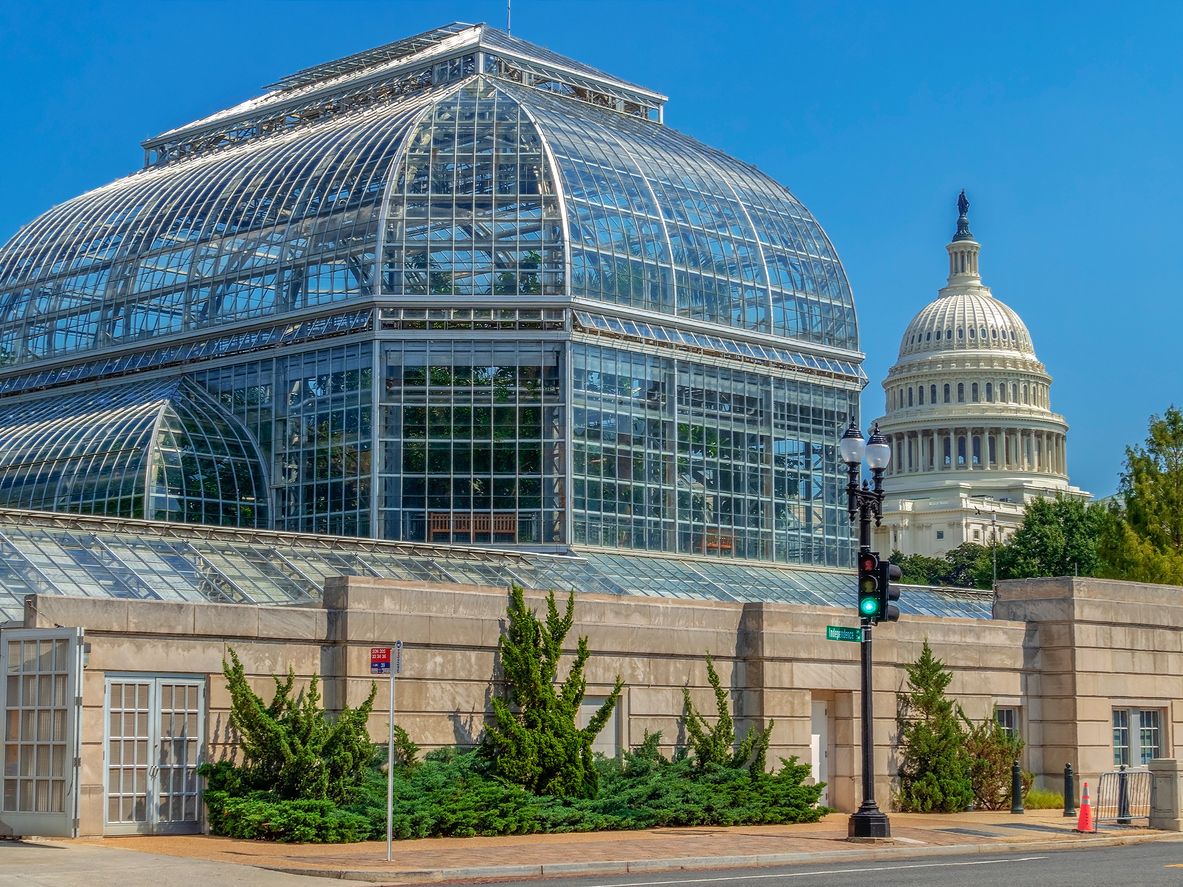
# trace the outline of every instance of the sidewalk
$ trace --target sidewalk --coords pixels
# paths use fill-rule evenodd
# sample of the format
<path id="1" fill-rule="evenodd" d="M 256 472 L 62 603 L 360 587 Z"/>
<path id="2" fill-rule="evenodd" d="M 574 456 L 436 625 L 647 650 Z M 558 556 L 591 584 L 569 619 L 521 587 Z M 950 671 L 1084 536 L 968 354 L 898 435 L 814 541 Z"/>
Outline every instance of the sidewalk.
<path id="1" fill-rule="evenodd" d="M 384 841 L 345 845 L 288 845 L 203 836 L 167 836 L 84 839 L 79 842 L 161 855 L 236 864 L 298 874 L 391 884 L 496 878 L 521 878 L 560 875 L 717 868 L 801 862 L 846 862 L 899 857 L 1096 846 L 1159 839 L 1183 839 L 1183 835 L 1140 828 L 1103 827 L 1099 835 L 1074 834 L 1075 822 L 1053 809 L 1022 814 L 978 812 L 958 814 L 891 814 L 892 844 L 859 845 L 846 842 L 847 814 L 831 814 L 818 823 L 782 826 L 702 827 L 643 831 L 495 837 L 420 839 L 394 842 L 394 861 L 386 863 Z"/>

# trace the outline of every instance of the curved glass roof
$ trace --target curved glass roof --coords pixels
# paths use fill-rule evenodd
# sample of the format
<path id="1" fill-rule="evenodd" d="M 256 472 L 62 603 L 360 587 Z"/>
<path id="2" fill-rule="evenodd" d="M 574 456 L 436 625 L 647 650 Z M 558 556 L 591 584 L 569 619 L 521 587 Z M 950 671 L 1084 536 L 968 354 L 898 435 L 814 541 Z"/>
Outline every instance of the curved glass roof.
<path id="1" fill-rule="evenodd" d="M 375 111 L 161 168 L 146 170 L 58 206 L 25 227 L 0 252 L 0 362 L 18 362 L 285 313 L 352 298 L 371 291 L 379 215 L 391 165 L 411 122 L 427 106 L 430 96 L 420 95 Z"/>
<path id="2" fill-rule="evenodd" d="M 571 294 L 854 350 L 858 344 L 852 293 L 835 251 L 813 216 L 789 191 L 755 169 L 674 130 L 633 117 L 593 107 L 572 114 L 569 99 L 508 83 L 502 87 L 536 119 L 561 174 L 570 244 Z"/>
<path id="3" fill-rule="evenodd" d="M 54 510 L 246 527 L 268 525 L 268 486 L 261 460 L 246 430 L 193 383 L 178 379 L 135 384 L 17 403 L 0 410 L 0 507 Z"/>
<path id="4" fill-rule="evenodd" d="M 445 295 L 517 303 L 564 298 L 602 301 L 855 351 L 857 334 L 851 289 L 832 246 L 804 205 L 766 175 L 645 116 L 660 109 L 660 97 L 486 27 L 447 26 L 398 46 L 286 81 L 265 96 L 160 136 L 150 168 L 68 201 L 25 226 L 0 251 L 0 366 L 189 333 L 376 295 L 432 305 Z"/>

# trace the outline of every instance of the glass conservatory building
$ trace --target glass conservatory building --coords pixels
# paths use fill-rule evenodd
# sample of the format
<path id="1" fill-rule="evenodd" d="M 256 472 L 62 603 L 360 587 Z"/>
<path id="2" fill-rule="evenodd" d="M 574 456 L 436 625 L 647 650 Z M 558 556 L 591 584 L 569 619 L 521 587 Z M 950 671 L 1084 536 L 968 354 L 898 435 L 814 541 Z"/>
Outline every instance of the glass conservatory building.
<path id="1" fill-rule="evenodd" d="M 834 249 L 814 217 L 790 192 L 755 169 L 664 125 L 663 96 L 482 25 L 455 24 L 288 76 L 254 99 L 146 141 L 144 169 L 64 203 L 26 225 L 0 251 L 0 507 L 419 542 L 557 551 L 605 549 L 836 567 L 850 564 L 851 544 L 836 443 L 864 384 L 852 292 Z"/>

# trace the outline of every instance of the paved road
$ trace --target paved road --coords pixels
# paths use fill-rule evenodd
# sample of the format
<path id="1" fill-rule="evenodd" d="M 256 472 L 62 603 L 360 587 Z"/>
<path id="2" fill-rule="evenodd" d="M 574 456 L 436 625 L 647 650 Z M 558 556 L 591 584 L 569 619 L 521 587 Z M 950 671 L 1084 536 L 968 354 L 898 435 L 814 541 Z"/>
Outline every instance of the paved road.
<path id="1" fill-rule="evenodd" d="M 1122 887 L 1150 885 L 1183 885 L 1183 842 L 1150 842 L 1138 845 L 1070 851 L 1024 852 L 927 858 L 858 864 L 805 865 L 748 869 L 546 880 L 547 887 L 666 887 L 671 884 L 692 887 L 802 887 L 809 884 L 823 887 L 908 887 L 959 885 L 982 887 L 1051 887 L 1056 884 L 1070 887 Z M 538 887 L 540 881 L 502 882 L 498 887 Z"/>
<path id="2" fill-rule="evenodd" d="M 1022 852 L 952 857 L 922 857 L 886 862 L 826 864 L 586 878 L 501 882 L 501 887 L 670 887 L 677 884 L 692 887 L 803 887 L 810 884 L 825 887 L 932 887 L 963 884 L 975 887 L 1055 887 L 1123 887 L 1149 885 L 1183 885 L 1183 845 L 1182 841 L 1068 851 Z M 241 865 L 170 857 L 92 845 L 0 842 L 0 887 L 161 887 L 165 885 L 197 885 L 211 887 L 341 887 L 342 881 L 272 872 Z"/>
<path id="3" fill-rule="evenodd" d="M 62 845 L 0 841 L 0 887 L 164 887 L 168 885 L 195 885 L 203 887 L 341 887 L 342 881 L 277 873 L 234 864 L 177 858 L 82 844 Z"/>

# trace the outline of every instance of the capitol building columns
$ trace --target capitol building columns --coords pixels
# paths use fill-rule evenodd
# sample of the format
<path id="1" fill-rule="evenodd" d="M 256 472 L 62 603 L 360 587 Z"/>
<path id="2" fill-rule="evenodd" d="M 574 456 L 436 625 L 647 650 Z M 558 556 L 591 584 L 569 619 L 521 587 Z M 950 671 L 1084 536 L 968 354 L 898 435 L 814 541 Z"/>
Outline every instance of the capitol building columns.
<path id="1" fill-rule="evenodd" d="M 1050 376 L 1036 356 L 1029 331 L 1017 313 L 994 296 L 980 277 L 980 244 L 969 231 L 968 202 L 961 196 L 956 234 L 948 246 L 949 274 L 946 286 L 909 324 L 900 343 L 899 358 L 884 381 L 886 412 L 877 422 L 892 447 L 893 459 L 884 481 L 887 496 L 877 542 L 881 550 L 938 555 L 965 542 L 988 543 L 993 537 L 1004 540 L 1021 524 L 1025 504 L 1035 498 L 1060 494 L 1088 498 L 1088 494 L 1069 485 L 1066 452 L 1067 422 L 1050 408 Z"/>

